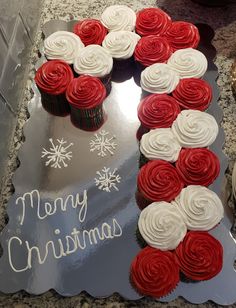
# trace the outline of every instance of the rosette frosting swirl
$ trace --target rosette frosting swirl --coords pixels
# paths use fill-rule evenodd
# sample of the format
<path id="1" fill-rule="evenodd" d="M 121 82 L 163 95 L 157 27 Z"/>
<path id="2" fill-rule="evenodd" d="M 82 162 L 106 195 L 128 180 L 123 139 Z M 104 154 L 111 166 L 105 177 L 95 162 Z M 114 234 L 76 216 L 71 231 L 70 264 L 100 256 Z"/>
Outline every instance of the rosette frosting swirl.
<path id="1" fill-rule="evenodd" d="M 119 31 L 115 32 L 110 32 L 105 38 L 102 44 L 103 47 L 110 53 L 113 58 L 120 59 L 127 59 L 132 57 L 135 49 L 136 45 L 140 38 L 140 36 L 133 32 L 127 31 Z"/>
<path id="2" fill-rule="evenodd" d="M 147 246 L 142 250 L 139 253 L 134 259 L 131 266 L 131 280 L 138 292 L 144 295 L 156 297 L 162 297 L 167 295 L 176 287 L 180 280 L 179 273 L 179 266 L 174 252 L 164 251 Z"/>
<path id="3" fill-rule="evenodd" d="M 80 37 L 81 41 L 83 42 L 85 46 L 93 44 L 96 44 L 101 45 L 108 31 L 100 21 L 96 19 L 86 19 L 78 22 L 74 25 L 73 32 Z"/>
<path id="4" fill-rule="evenodd" d="M 141 38 L 136 46 L 134 54 L 135 60 L 142 64 L 144 66 L 149 66 L 156 63 L 166 63 L 172 53 L 172 49 L 169 44 L 167 40 L 163 37 L 161 37 L 154 35 L 150 35 Z"/>
<path id="5" fill-rule="evenodd" d="M 139 173 L 137 182 L 139 190 L 146 199 L 152 201 L 171 201 L 175 199 L 182 189 L 184 185 L 175 167 L 168 162 L 160 160 L 153 160 L 155 161 L 150 161 L 141 168 Z"/>
<path id="6" fill-rule="evenodd" d="M 178 73 L 165 63 L 158 63 L 150 66 L 145 69 L 141 74 L 141 81 L 140 81 L 142 89 L 148 92 L 153 93 L 161 94 L 166 93 L 170 93 L 175 89 L 179 82 L 179 77 Z"/>
<path id="7" fill-rule="evenodd" d="M 138 227 L 141 234 L 143 238 L 151 247 L 166 251 L 175 249 L 183 239 L 187 232 L 187 228 L 182 216 L 176 207 L 170 203 L 162 201 L 163 202 L 155 202 L 149 205 L 145 208 L 141 212 L 138 222 Z"/>
<path id="8" fill-rule="evenodd" d="M 76 34 L 66 31 L 58 31 L 53 33 L 44 40 L 44 52 L 47 58 L 47 59 L 52 60 L 54 59 L 63 60 L 69 64 L 72 64 L 75 58 L 79 55 L 80 55 L 80 51 L 83 49 L 84 45 L 81 40 Z"/>
<path id="9" fill-rule="evenodd" d="M 182 147 L 191 148 L 207 147 L 211 145 L 215 140 L 218 134 L 218 127 L 217 123 L 215 119 L 212 115 L 196 110 L 183 110 L 177 117 L 172 126 L 172 130 L 178 141 Z"/>
<path id="10" fill-rule="evenodd" d="M 96 77 L 103 77 L 107 75 L 111 72 L 113 65 L 113 60 L 111 55 L 102 47 L 98 45 L 91 45 L 87 46 L 81 50 L 79 57 L 76 58 L 74 62 L 74 71 L 81 75 L 86 74 Z"/>
<path id="11" fill-rule="evenodd" d="M 174 21 L 176 22 L 172 22 L 171 26 L 166 30 L 165 36 L 169 42 L 174 51 L 179 49 L 188 48 L 197 48 L 198 45 L 200 41 L 200 37 L 199 32 L 197 27 L 191 23 L 182 21 Z"/>
<path id="12" fill-rule="evenodd" d="M 199 185 L 208 186 L 213 183 L 218 176 L 220 171 L 220 163 L 218 158 L 213 152 L 208 149 L 204 148 L 197 148 L 191 149 L 182 149 L 179 156 L 178 160 L 176 163 L 176 167 L 182 179 L 186 185 Z"/>
<path id="13" fill-rule="evenodd" d="M 137 14 L 136 27 L 136 31 L 139 35 L 143 36 L 152 35 L 160 35 L 164 34 L 171 25 L 172 22 L 170 16 L 159 8 L 145 8 L 138 12 Z"/>
<path id="14" fill-rule="evenodd" d="M 88 76 L 81 76 L 73 79 L 69 85 L 66 92 L 66 97 L 70 104 L 76 108 L 81 109 L 90 109 L 95 107 L 101 104 L 105 98 L 106 96 L 106 91 L 105 87 L 99 79 L 94 77 Z"/>
<path id="15" fill-rule="evenodd" d="M 178 142 L 172 132 L 170 128 L 160 128 L 152 130 L 146 134 L 143 135 L 140 144 L 140 151 L 147 159 L 151 160 L 160 159 L 171 162 L 175 162 L 178 158 L 181 148 Z"/>
<path id="16" fill-rule="evenodd" d="M 59 60 L 54 60 L 44 63 L 37 71 L 35 77 L 35 81 L 38 87 L 43 91 L 49 94 L 57 95 L 61 94 L 65 92 L 69 84 L 73 78 L 73 73 L 71 68 L 66 62 Z"/>
<path id="17" fill-rule="evenodd" d="M 168 61 L 168 65 L 180 75 L 180 78 L 190 78 L 194 77 L 198 78 L 202 77 L 205 73 L 207 69 L 208 63 L 206 58 L 204 54 L 201 52 L 192 48 L 187 48 L 185 49 L 181 49 L 174 52 L 171 56 Z"/>
<path id="18" fill-rule="evenodd" d="M 101 21 L 105 27 L 109 29 L 109 31 L 120 31 L 122 30 L 133 31 L 135 27 L 136 19 L 136 15 L 134 11 L 132 9 L 125 5 L 113 5 L 108 7 L 107 7 L 102 14 L 101 19 Z"/>
<path id="19" fill-rule="evenodd" d="M 217 194 L 207 188 L 203 186 L 197 185 L 190 185 L 182 190 L 179 196 L 172 203 L 177 206 L 187 226 L 188 230 L 193 230 L 206 231 L 211 229 L 217 225 L 220 222 L 224 215 L 224 211 L 222 203 L 220 199 Z"/>
<path id="20" fill-rule="evenodd" d="M 181 244 L 177 247 L 175 251 L 181 270 L 188 279 L 199 281 L 204 280 L 208 280 L 212 278 L 218 274 L 221 270 L 223 265 L 223 248 L 220 242 L 208 233 L 203 231 L 189 231 Z"/>
<path id="21" fill-rule="evenodd" d="M 210 85 L 205 81 L 201 79 L 195 78 L 187 78 L 181 80 L 172 94 L 174 98 L 178 100 L 180 106 L 184 109 L 194 109 L 198 110 L 203 111 L 207 109 L 212 99 L 212 90 Z"/>
<path id="22" fill-rule="evenodd" d="M 177 116 L 180 112 L 180 108 L 178 104 L 174 98 L 166 94 L 151 94 L 143 99 L 140 103 L 138 107 L 138 117 L 143 126 L 149 129 L 160 128 L 170 127 Z"/>

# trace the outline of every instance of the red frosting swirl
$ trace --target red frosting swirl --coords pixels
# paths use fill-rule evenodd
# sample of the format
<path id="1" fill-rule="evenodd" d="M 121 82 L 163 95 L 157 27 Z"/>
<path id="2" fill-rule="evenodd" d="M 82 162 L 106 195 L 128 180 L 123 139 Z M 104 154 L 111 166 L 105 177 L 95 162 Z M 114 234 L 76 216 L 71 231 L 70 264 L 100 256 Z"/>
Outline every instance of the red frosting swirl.
<path id="1" fill-rule="evenodd" d="M 70 104 L 74 106 L 75 108 L 86 109 L 94 108 L 102 103 L 106 96 L 106 91 L 105 87 L 99 79 L 95 77 L 87 76 L 80 76 L 80 77 L 73 79 L 69 85 L 66 92 L 66 97 Z"/>
<path id="2" fill-rule="evenodd" d="M 179 194 L 182 189 L 184 185 L 175 167 L 169 163 L 165 161 L 159 160 L 150 161 L 141 168 L 138 177 L 138 182 L 137 182 L 139 190 L 145 198 L 151 201 L 165 201 L 169 202 L 175 199 L 175 197 Z"/>
<path id="3" fill-rule="evenodd" d="M 73 78 L 73 73 L 71 68 L 66 62 L 59 60 L 52 60 L 43 64 L 37 71 L 35 77 L 35 81 L 38 87 L 43 91 L 49 94 L 57 95 L 65 93 L 65 92 L 69 84 Z"/>
<path id="4" fill-rule="evenodd" d="M 208 186 L 213 183 L 219 174 L 220 170 L 220 163 L 218 157 L 211 151 L 205 148 L 190 148 L 188 149 L 182 149 L 179 156 L 178 160 L 176 163 L 176 168 L 183 181 L 186 185 L 197 185 Z"/>
<path id="5" fill-rule="evenodd" d="M 180 108 L 176 100 L 172 97 L 166 94 L 153 94 L 144 98 L 140 103 L 138 107 L 138 117 L 143 126 L 149 129 L 161 128 L 165 128 L 170 127 L 180 112 Z"/>
<path id="6" fill-rule="evenodd" d="M 182 242 L 178 246 L 175 251 L 178 261 L 181 270 L 188 279 L 200 281 L 203 280 L 208 280 L 214 277 L 221 271 L 223 263 L 223 248 L 220 242 L 208 233 L 201 231 L 189 231 Z"/>
<path id="7" fill-rule="evenodd" d="M 175 256 L 173 252 L 167 251 L 163 251 L 148 246 L 141 250 L 138 254 L 133 261 L 131 267 L 131 280 L 136 288 L 141 294 L 156 297 L 162 297 L 168 295 L 177 285 L 179 281 L 179 267 Z"/>
<path id="8" fill-rule="evenodd" d="M 198 29 L 196 26 L 190 23 L 182 21 L 175 21 L 177 22 L 172 22 L 171 26 L 168 29 L 165 34 L 165 36 L 169 42 L 174 51 L 185 48 L 197 48 L 198 45 L 200 40 L 200 37 Z"/>
<path id="9" fill-rule="evenodd" d="M 149 66 L 155 63 L 166 63 L 172 53 L 172 50 L 167 40 L 163 37 L 159 37 L 155 35 L 150 35 L 141 38 L 136 46 L 134 54 L 135 60 L 139 62 L 144 66 Z"/>
<path id="10" fill-rule="evenodd" d="M 187 78 L 180 80 L 180 81 L 176 88 L 172 93 L 173 97 L 177 99 L 178 101 L 180 106 L 184 109 L 194 109 L 198 110 L 203 111 L 207 109 L 212 99 L 212 90 L 210 85 L 205 81 L 201 79 L 197 78 Z"/>
<path id="11" fill-rule="evenodd" d="M 152 35 L 161 35 L 165 33 L 167 29 L 171 26 L 171 20 L 170 16 L 160 9 L 158 8 L 145 8 L 147 9 L 143 9 L 137 13 L 136 26 L 136 31 L 139 35 L 143 36 Z"/>
<path id="12" fill-rule="evenodd" d="M 92 44 L 96 44 L 101 45 L 104 39 L 108 32 L 107 28 L 98 20 L 96 19 L 87 19 L 80 21 L 74 25 L 73 32 L 80 37 L 81 41 L 83 42 L 85 46 Z"/>

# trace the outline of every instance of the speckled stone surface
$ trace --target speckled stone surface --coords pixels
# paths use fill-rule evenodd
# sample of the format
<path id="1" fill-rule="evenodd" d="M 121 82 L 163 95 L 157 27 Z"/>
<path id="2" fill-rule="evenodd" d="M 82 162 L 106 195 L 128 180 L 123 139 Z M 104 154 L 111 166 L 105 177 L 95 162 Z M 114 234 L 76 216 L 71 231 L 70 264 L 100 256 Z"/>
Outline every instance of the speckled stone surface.
<path id="1" fill-rule="evenodd" d="M 148 0 L 121 0 L 117 1 L 113 0 L 45 0 L 38 31 L 35 39 L 35 43 L 30 57 L 28 79 L 26 82 L 24 98 L 19 109 L 19 113 L 17 127 L 12 142 L 9 153 L 9 158 L 7 171 L 0 200 L 0 229 L 2 229 L 7 221 L 5 210 L 8 200 L 12 193 L 13 188 L 11 179 L 18 165 L 17 153 L 24 140 L 23 131 L 23 127 L 28 117 L 27 105 L 31 97 L 31 85 L 34 75 L 34 66 L 38 57 L 37 49 L 41 41 L 41 34 L 40 27 L 46 22 L 52 19 L 61 19 L 66 20 L 93 17 L 98 18 L 105 7 L 114 4 L 124 4 L 128 5 L 136 11 L 144 7 L 158 6 L 166 11 L 176 20 L 182 20 L 207 23 L 215 30 L 215 36 L 213 43 L 217 51 L 217 57 L 215 61 L 219 71 L 218 83 L 220 90 L 220 94 L 219 105 L 222 107 L 224 115 L 222 125 L 225 131 L 226 139 L 224 150 L 230 161 L 230 165 L 227 173 L 227 177 L 230 183 L 233 163 L 236 159 L 236 101 L 232 94 L 230 82 L 230 68 L 236 56 L 236 5 L 232 5 L 227 8 L 206 8 L 193 3 L 189 0 L 160 0 L 156 1 Z M 108 307 L 112 308 L 119 307 L 194 307 L 195 305 L 189 304 L 183 299 L 180 298 L 168 304 L 162 304 L 152 299 L 144 299 L 137 301 L 130 302 L 123 299 L 118 295 L 114 295 L 106 299 L 94 299 L 85 293 L 71 298 L 64 298 L 60 296 L 53 291 L 50 291 L 40 296 L 33 296 L 29 295 L 24 292 L 19 292 L 13 295 L 0 295 L 0 307 L 14 307 L 18 308 L 35 307 Z M 215 304 L 209 302 L 201 305 L 201 307 L 219 307 Z"/>

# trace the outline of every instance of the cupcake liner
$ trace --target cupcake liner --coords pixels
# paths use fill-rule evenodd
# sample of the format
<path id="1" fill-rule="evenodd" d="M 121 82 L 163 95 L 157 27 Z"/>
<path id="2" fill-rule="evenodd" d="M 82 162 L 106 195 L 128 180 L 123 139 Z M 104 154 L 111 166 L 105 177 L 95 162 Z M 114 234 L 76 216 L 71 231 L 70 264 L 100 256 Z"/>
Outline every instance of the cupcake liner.
<path id="1" fill-rule="evenodd" d="M 105 87 L 106 88 L 107 96 L 110 94 L 112 86 L 111 84 L 111 80 L 112 72 L 111 73 L 103 77 L 99 77 L 99 78 Z"/>
<path id="2" fill-rule="evenodd" d="M 149 162 L 149 159 L 147 158 L 140 152 L 139 163 L 139 168 L 140 168 L 148 162 Z"/>
<path id="3" fill-rule="evenodd" d="M 201 281 L 194 280 L 187 277 L 186 277 L 184 273 L 180 271 L 180 281 L 186 283 L 198 283 Z"/>
<path id="4" fill-rule="evenodd" d="M 148 245 L 144 239 L 143 238 L 139 230 L 138 225 L 135 232 L 136 240 L 138 244 L 142 249 L 146 247 L 147 245 L 148 247 Z"/>
<path id="5" fill-rule="evenodd" d="M 132 68 L 133 66 L 134 68 L 134 60 L 133 56 L 127 59 L 119 59 L 113 58 L 113 70 L 123 71 L 124 70 L 128 70 Z"/>
<path id="6" fill-rule="evenodd" d="M 146 207 L 153 202 L 153 201 L 146 199 L 138 189 L 137 188 L 135 195 L 135 197 L 136 203 L 140 210 L 142 210 Z"/>
<path id="7" fill-rule="evenodd" d="M 104 113 L 103 109 L 102 104 L 92 109 L 79 109 L 72 106 L 71 107 L 71 120 L 74 125 L 79 128 L 85 130 L 92 131 L 97 129 L 101 127 L 104 122 Z"/>
<path id="8" fill-rule="evenodd" d="M 140 141 L 143 135 L 149 132 L 150 130 L 150 129 L 145 127 L 141 124 L 138 129 L 136 133 L 136 137 L 138 141 Z"/>
<path id="9" fill-rule="evenodd" d="M 114 69 L 112 73 L 112 81 L 116 82 L 120 83 L 118 82 L 123 82 L 132 78 L 134 74 L 134 68 L 131 64 L 131 66 L 127 66 L 127 69 L 124 70 Z"/>
<path id="10" fill-rule="evenodd" d="M 43 92 L 40 88 L 39 90 L 41 94 L 41 99 L 42 105 L 45 110 L 53 115 L 58 116 L 65 116 L 69 114 L 70 112 L 70 107 L 68 101 L 67 101 L 64 93 L 59 95 L 54 95 Z"/>

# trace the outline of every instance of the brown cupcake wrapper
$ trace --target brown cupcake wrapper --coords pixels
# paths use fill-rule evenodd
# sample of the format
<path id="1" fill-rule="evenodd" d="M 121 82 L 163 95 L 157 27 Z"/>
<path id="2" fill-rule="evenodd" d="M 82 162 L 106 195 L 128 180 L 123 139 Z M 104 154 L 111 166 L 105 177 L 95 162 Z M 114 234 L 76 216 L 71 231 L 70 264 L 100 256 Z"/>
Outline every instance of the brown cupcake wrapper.
<path id="1" fill-rule="evenodd" d="M 151 129 L 147 128 L 141 124 L 138 129 L 136 133 L 136 137 L 138 141 L 140 141 L 143 135 L 149 132 L 150 130 Z"/>
<path id="2" fill-rule="evenodd" d="M 49 94 L 45 92 L 43 92 L 40 88 L 39 90 L 41 94 L 41 102 L 44 109 L 51 114 L 57 116 L 65 116 L 69 114 L 70 112 L 70 106 L 68 102 L 64 93 L 63 94 L 55 95 Z"/>
<path id="3" fill-rule="evenodd" d="M 138 207 L 139 207 L 140 210 L 142 210 L 150 204 L 154 202 L 154 201 L 149 200 L 145 198 L 141 192 L 140 192 L 138 188 L 137 189 L 135 195 L 136 202 Z"/>
<path id="4" fill-rule="evenodd" d="M 146 155 L 142 155 L 144 154 L 140 152 L 139 163 L 139 168 L 140 168 L 150 161 L 149 159 L 144 156 Z"/>
<path id="5" fill-rule="evenodd" d="M 102 103 L 101 105 L 94 107 L 96 108 L 88 109 L 80 109 L 76 108 L 73 106 L 71 106 L 71 120 L 72 122 L 75 126 L 84 130 L 95 130 L 101 127 L 104 122 L 104 113 Z"/>

